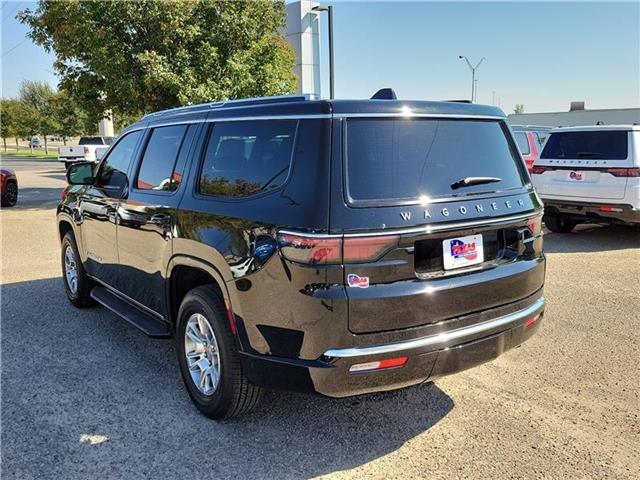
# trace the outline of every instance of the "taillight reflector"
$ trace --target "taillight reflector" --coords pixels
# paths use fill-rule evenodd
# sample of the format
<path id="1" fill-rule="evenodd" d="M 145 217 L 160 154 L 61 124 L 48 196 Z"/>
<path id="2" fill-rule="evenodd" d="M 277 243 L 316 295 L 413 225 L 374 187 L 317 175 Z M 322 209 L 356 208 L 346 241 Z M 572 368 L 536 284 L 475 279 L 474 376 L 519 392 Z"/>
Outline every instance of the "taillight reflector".
<path id="1" fill-rule="evenodd" d="M 328 264 L 355 263 L 375 261 L 384 253 L 398 243 L 399 236 L 388 235 L 382 236 L 357 237 L 327 236 L 306 236 L 302 234 L 280 233 L 278 237 L 278 243 L 285 258 L 296 262 L 312 264 Z"/>
<path id="2" fill-rule="evenodd" d="M 542 216 L 540 215 L 529 219 L 527 224 L 530 231 L 533 236 L 536 236 L 540 234 L 542 230 Z"/>
<path id="3" fill-rule="evenodd" d="M 621 213 L 623 212 L 623 208 L 617 207 L 607 206 L 603 206 L 598 209 L 603 212 L 614 213 Z"/>
<path id="4" fill-rule="evenodd" d="M 640 177 L 640 168 L 610 168 L 605 170 L 610 174 L 616 177 Z"/>
<path id="5" fill-rule="evenodd" d="M 542 174 L 547 171 L 550 170 L 550 167 L 537 165 L 534 165 L 531 173 L 536 174 Z"/>
<path id="6" fill-rule="evenodd" d="M 525 324 L 525 330 L 528 329 L 537 323 L 541 316 L 541 314 L 537 314 L 537 315 L 533 317 L 528 319 Z"/>
<path id="7" fill-rule="evenodd" d="M 83 149 L 85 155 L 88 155 L 90 151 L 89 147 L 86 147 L 86 145 Z"/>
<path id="8" fill-rule="evenodd" d="M 229 302 L 227 299 L 224 299 L 224 302 L 228 317 L 230 327 L 231 331 L 234 336 L 237 334 L 237 329 L 234 315 Z"/>
<path id="9" fill-rule="evenodd" d="M 398 358 L 387 359 L 376 361 L 357 364 L 352 365 L 349 369 L 349 372 L 354 373 L 362 372 L 385 369 L 390 368 L 400 367 L 405 365 L 408 359 L 407 357 L 396 357 Z"/>

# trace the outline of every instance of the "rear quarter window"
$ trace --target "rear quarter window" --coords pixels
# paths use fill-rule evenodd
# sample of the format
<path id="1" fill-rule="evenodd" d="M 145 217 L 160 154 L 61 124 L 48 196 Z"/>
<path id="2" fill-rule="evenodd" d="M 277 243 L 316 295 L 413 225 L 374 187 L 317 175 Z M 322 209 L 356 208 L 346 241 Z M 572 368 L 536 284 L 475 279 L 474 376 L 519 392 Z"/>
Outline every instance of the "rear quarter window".
<path id="1" fill-rule="evenodd" d="M 504 122 L 491 120 L 421 119 L 373 119 L 348 119 L 346 123 L 345 150 L 348 201 L 352 203 L 371 202 L 387 204 L 412 203 L 435 197 L 461 196 L 521 187 L 528 182 L 521 159 Z M 499 182 L 454 189 L 453 184 L 466 177 L 498 177 Z"/>
<path id="2" fill-rule="evenodd" d="M 279 187 L 287 180 L 290 168 L 297 127 L 297 120 L 275 120 L 271 121 L 221 122 L 214 125 L 207 146 L 199 180 L 199 190 L 200 194 L 230 197 L 244 197 Z"/>
<path id="3" fill-rule="evenodd" d="M 581 132 L 559 132 L 551 134 L 546 143 L 541 155 L 541 159 L 591 159 L 624 160 L 628 157 L 628 131 L 583 131 Z"/>

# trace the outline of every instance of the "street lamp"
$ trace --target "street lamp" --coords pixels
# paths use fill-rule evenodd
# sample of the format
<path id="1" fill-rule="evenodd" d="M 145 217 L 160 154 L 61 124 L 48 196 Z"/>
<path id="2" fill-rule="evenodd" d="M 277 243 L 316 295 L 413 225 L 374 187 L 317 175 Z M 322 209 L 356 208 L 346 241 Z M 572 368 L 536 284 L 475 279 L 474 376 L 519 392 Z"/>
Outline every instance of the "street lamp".
<path id="1" fill-rule="evenodd" d="M 475 95 L 476 91 L 475 86 L 475 73 L 476 71 L 485 59 L 485 57 L 482 57 L 478 63 L 474 66 L 472 64 L 466 56 L 460 55 L 459 54 L 459 59 L 464 59 L 472 73 L 472 78 L 471 101 L 475 103 Z"/>
<path id="2" fill-rule="evenodd" d="M 330 99 L 334 99 L 334 59 L 333 36 L 333 6 L 317 6 L 312 8 L 312 11 L 321 12 L 326 11 L 328 14 L 328 31 L 329 53 L 329 70 L 330 92 Z"/>

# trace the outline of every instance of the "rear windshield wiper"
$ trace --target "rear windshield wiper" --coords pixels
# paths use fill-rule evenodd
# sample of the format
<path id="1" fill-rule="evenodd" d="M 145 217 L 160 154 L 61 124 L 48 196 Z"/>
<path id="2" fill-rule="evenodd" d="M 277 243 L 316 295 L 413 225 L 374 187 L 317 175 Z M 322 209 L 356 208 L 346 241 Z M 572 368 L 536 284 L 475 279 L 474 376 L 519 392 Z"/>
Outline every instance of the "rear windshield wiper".
<path id="1" fill-rule="evenodd" d="M 593 157 L 595 156 L 602 157 L 602 153 L 596 152 L 590 152 L 587 151 L 583 152 L 578 152 L 575 154 L 579 157 Z"/>
<path id="2" fill-rule="evenodd" d="M 452 189 L 456 189 L 465 187 L 469 186 L 485 184 L 489 183 L 493 183 L 502 181 L 502 179 L 497 177 L 467 177 L 459 180 L 451 184 L 450 187 Z"/>

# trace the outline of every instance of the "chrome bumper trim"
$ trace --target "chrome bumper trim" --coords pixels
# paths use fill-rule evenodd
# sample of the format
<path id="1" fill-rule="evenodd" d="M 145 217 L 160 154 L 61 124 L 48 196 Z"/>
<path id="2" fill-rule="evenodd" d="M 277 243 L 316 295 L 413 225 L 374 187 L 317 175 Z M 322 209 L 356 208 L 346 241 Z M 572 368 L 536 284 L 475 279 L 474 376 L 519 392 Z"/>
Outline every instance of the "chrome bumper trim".
<path id="1" fill-rule="evenodd" d="M 442 333 L 425 337 L 393 343 L 359 347 L 353 347 L 327 350 L 324 354 L 325 357 L 338 358 L 348 358 L 392 353 L 432 346 L 437 349 L 449 346 L 452 341 L 460 340 L 520 321 L 540 313 L 544 308 L 546 300 L 542 296 L 527 308 L 490 320 Z"/>

